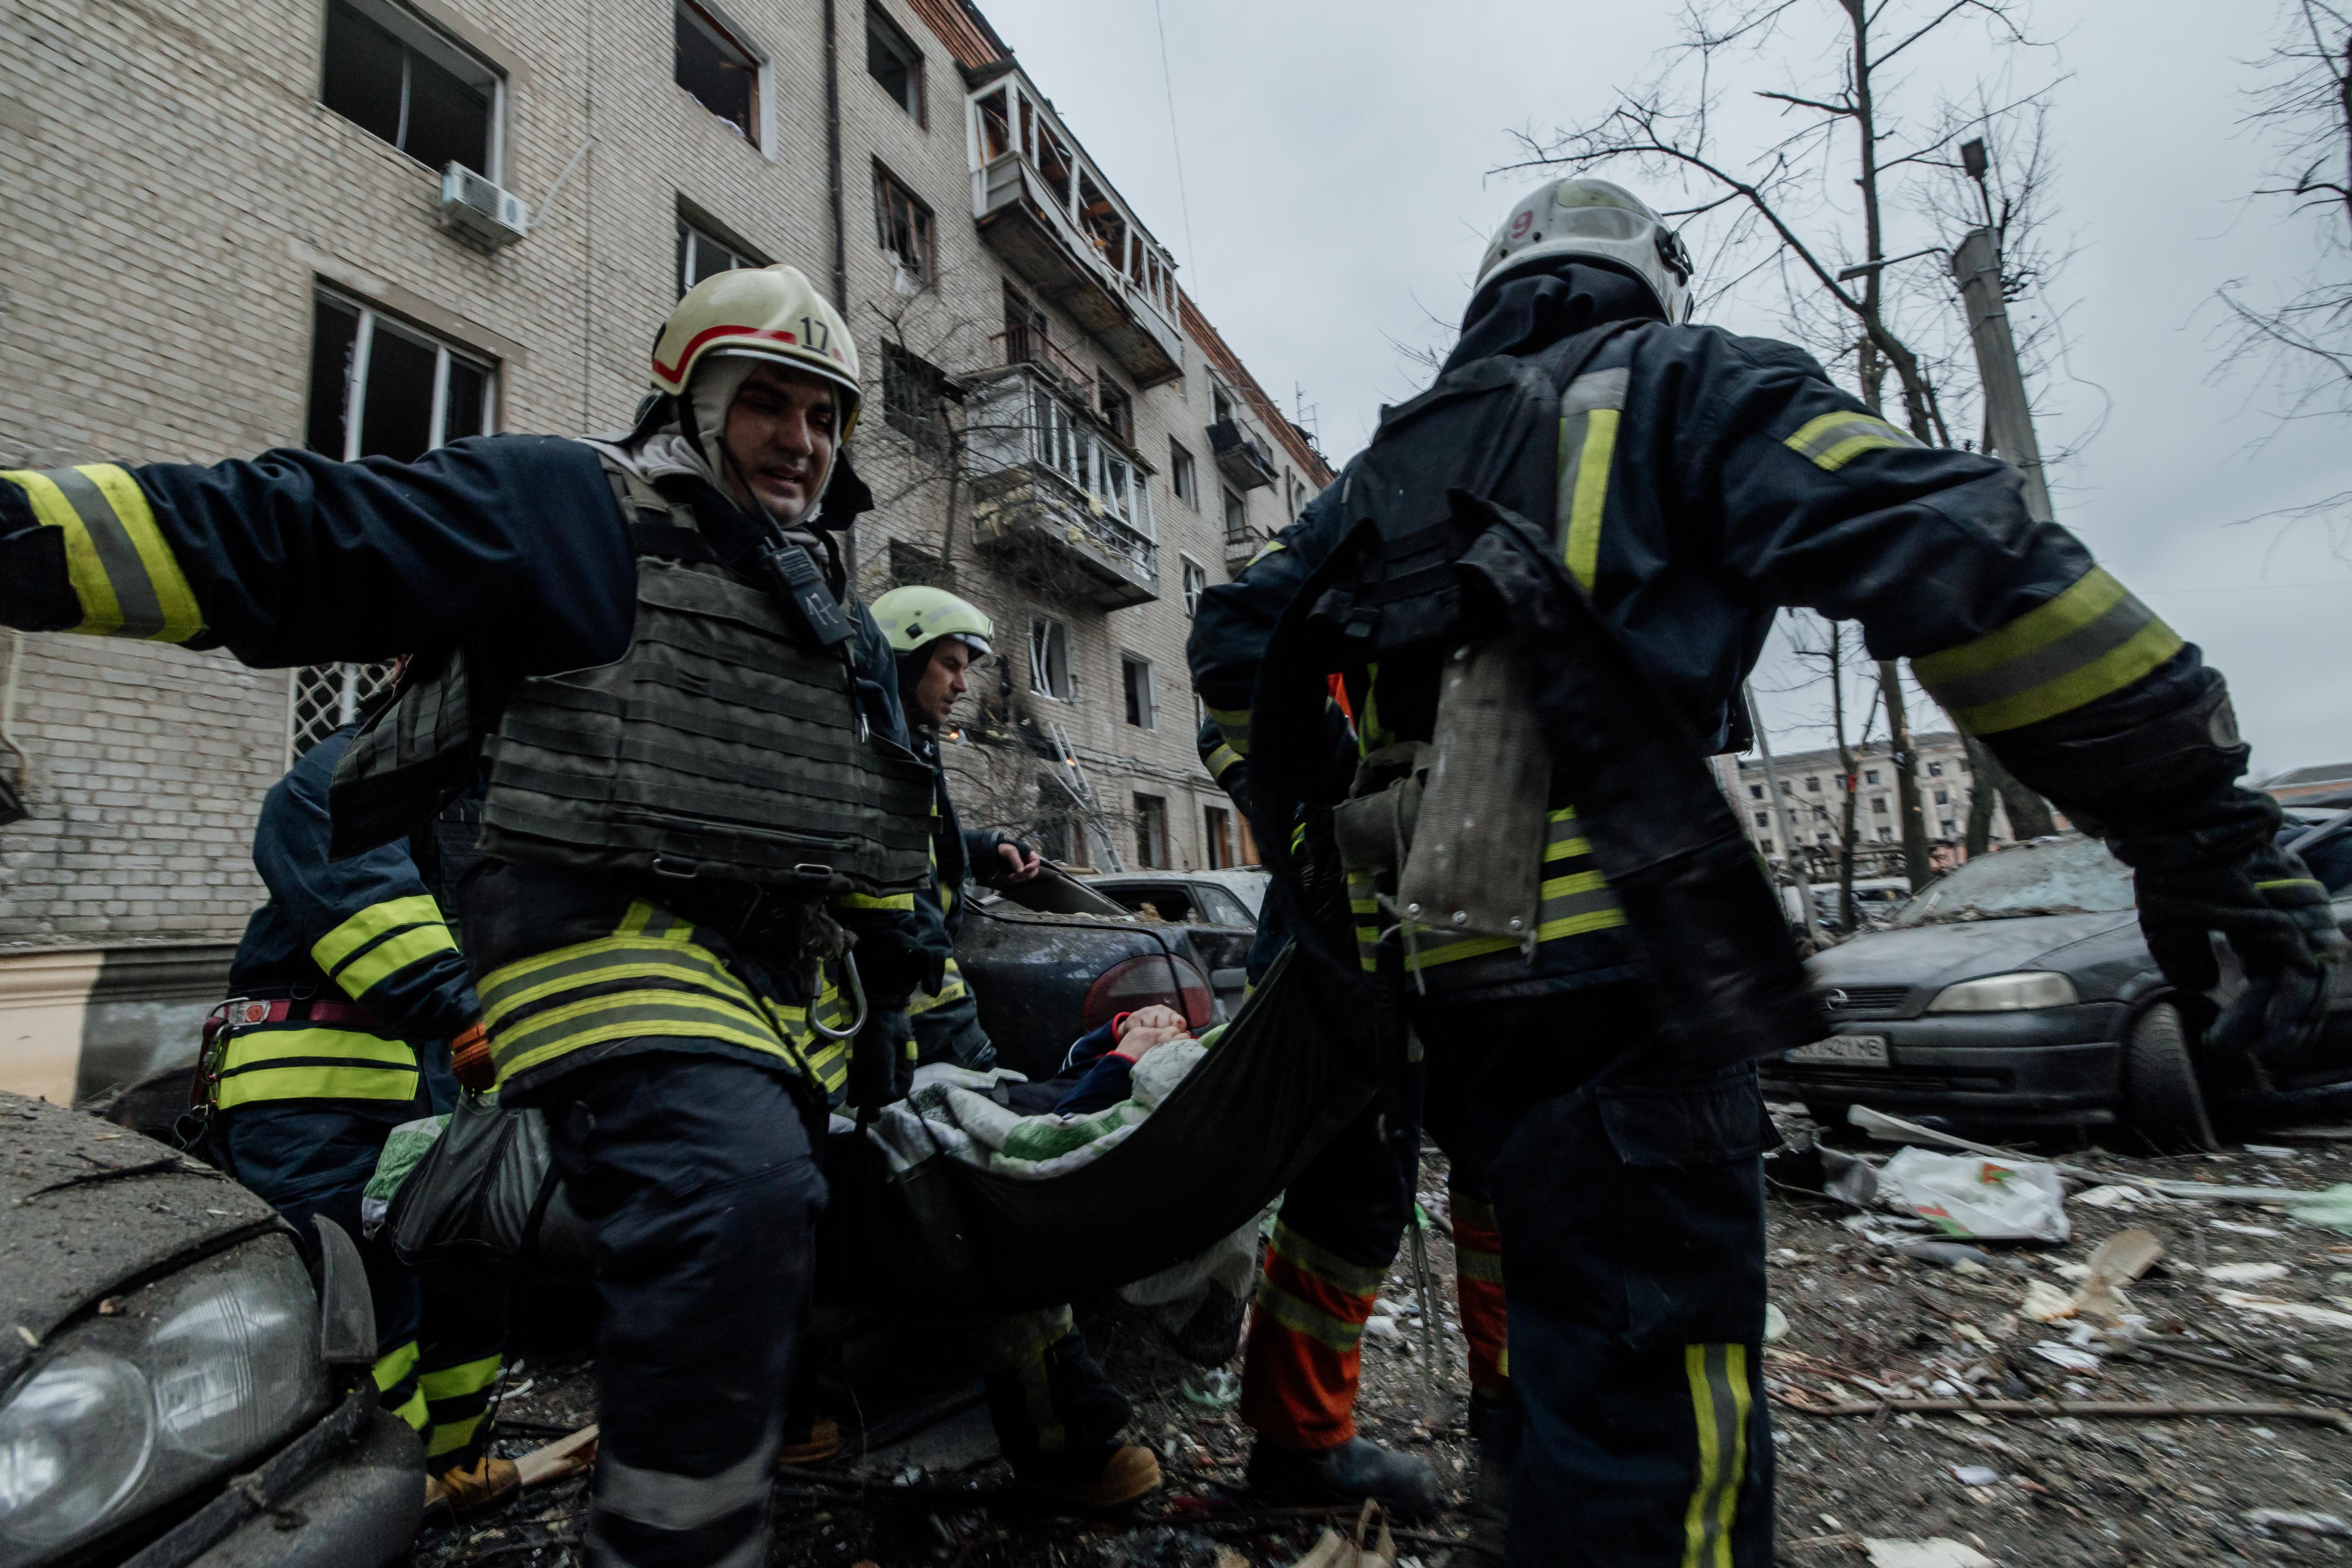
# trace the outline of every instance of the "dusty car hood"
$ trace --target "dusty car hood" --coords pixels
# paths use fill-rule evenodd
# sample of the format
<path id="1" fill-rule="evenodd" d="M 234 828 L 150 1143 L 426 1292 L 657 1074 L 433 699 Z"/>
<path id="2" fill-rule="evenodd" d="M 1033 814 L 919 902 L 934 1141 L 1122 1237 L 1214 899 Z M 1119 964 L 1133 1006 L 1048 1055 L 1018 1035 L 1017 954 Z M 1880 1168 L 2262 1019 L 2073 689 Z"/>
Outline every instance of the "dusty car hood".
<path id="1" fill-rule="evenodd" d="M 36 1352 L 36 1344 L 88 1305 L 139 1276 L 212 1251 L 227 1242 L 279 1224 L 269 1206 L 247 1190 L 162 1144 L 85 1114 L 0 1091 L 0 1390 L 8 1385 Z M 108 1175 L 159 1162 L 172 1163 L 135 1174 Z"/>
<path id="2" fill-rule="evenodd" d="M 1923 1004 L 1935 989 L 1969 978 L 2021 969 L 2052 968 L 2076 974 L 2084 964 L 2107 957 L 2106 949 L 2139 942 L 2136 915 L 2126 911 L 2022 917 L 1927 925 L 1866 932 L 1806 961 L 1809 979 L 1817 991 L 1838 987 L 1905 985 L 1916 988 L 1914 1000 Z M 2137 963 L 2147 963 L 2143 946 Z"/>

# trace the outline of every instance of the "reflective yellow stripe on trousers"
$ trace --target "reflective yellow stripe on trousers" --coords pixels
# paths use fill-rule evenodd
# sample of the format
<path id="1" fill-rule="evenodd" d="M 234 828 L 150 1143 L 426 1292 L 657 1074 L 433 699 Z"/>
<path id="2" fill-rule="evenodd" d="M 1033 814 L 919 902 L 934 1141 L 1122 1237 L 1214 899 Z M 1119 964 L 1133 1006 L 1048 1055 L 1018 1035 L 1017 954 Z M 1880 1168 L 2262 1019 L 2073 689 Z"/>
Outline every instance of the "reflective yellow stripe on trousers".
<path id="1" fill-rule="evenodd" d="M 1730 1568 L 1732 1530 L 1745 1478 L 1748 1428 L 1752 1405 L 1746 1343 L 1718 1343 L 1685 1346 L 1685 1372 L 1693 1401 L 1696 1451 L 1696 1482 L 1685 1511 L 1683 1568 Z"/>

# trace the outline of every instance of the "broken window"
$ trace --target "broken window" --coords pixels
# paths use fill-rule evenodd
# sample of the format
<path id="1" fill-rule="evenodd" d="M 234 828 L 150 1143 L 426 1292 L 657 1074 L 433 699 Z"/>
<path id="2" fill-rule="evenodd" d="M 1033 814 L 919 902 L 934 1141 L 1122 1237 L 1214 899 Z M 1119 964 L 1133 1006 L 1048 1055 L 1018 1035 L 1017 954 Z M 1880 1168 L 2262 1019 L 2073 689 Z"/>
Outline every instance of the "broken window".
<path id="1" fill-rule="evenodd" d="M 1156 729 L 1156 710 L 1152 667 L 1150 661 L 1131 654 L 1123 654 L 1122 658 L 1122 673 L 1127 723 L 1149 730 Z"/>
<path id="2" fill-rule="evenodd" d="M 1821 782 L 1819 776 L 1809 776 L 1804 781 L 1807 793 L 1821 794 Z"/>
<path id="3" fill-rule="evenodd" d="M 866 13 L 867 68 L 870 76 L 919 123 L 925 121 L 923 54 L 906 34 L 878 7 L 869 5 Z"/>
<path id="4" fill-rule="evenodd" d="M 932 216 L 929 209 L 877 164 L 875 171 L 875 196 L 878 243 L 908 276 L 920 282 L 931 277 L 932 240 Z"/>
<path id="5" fill-rule="evenodd" d="M 339 295 L 320 289 L 314 301 L 314 331 L 306 446 L 340 461 L 381 455 L 406 463 L 447 442 L 492 428 L 493 366 L 419 330 Z"/>
<path id="6" fill-rule="evenodd" d="M 1139 794 L 1135 796 L 1136 847 L 1139 866 L 1150 868 L 1168 868 L 1171 861 L 1168 840 L 1168 805 L 1163 797 Z"/>
<path id="7" fill-rule="evenodd" d="M 1212 390 L 1213 423 L 1228 423 L 1234 420 L 1235 413 L 1234 402 L 1230 395 L 1223 386 L 1213 382 Z"/>
<path id="8" fill-rule="evenodd" d="M 1030 690 L 1034 694 L 1063 701 L 1073 700 L 1074 688 L 1070 665 L 1069 634 L 1067 626 L 1055 620 L 1041 619 L 1032 621 L 1030 641 L 1031 663 Z"/>
<path id="9" fill-rule="evenodd" d="M 760 59 L 707 10 L 689 0 L 675 0 L 675 81 L 711 112 L 732 126 L 747 142 L 758 145 Z"/>
<path id="10" fill-rule="evenodd" d="M 1042 125 L 1032 126 L 1037 147 L 1036 166 L 1062 209 L 1066 212 L 1071 208 L 1074 161 L 1068 148 Z M 1025 121 L 1031 117 L 1031 108 L 1024 100 L 1023 105 Z"/>
<path id="11" fill-rule="evenodd" d="M 1198 510 L 1199 500 L 1193 458 L 1188 449 L 1171 437 L 1171 487 L 1179 500 Z"/>
<path id="12" fill-rule="evenodd" d="M 1763 786 L 1759 784 L 1751 784 L 1748 787 L 1752 799 L 1760 800 L 1764 798 L 1765 793 Z"/>
<path id="13" fill-rule="evenodd" d="M 932 454 L 946 450 L 949 430 L 946 406 L 949 397 L 947 376 L 943 371 L 898 344 L 886 342 L 883 346 L 883 384 L 886 424 L 909 437 L 919 450 Z"/>
<path id="14" fill-rule="evenodd" d="M 982 96 L 978 101 L 983 161 L 992 161 L 1013 148 L 1012 125 L 1005 108 L 1005 89 Z"/>
<path id="15" fill-rule="evenodd" d="M 1205 568 L 1186 557 L 1182 563 L 1182 599 L 1188 617 L 1195 616 L 1208 583 Z"/>
<path id="16" fill-rule="evenodd" d="M 498 123 L 502 79 L 499 72 L 451 41 L 422 18 L 387 0 L 329 0 L 320 100 L 328 107 L 437 172 L 453 162 L 494 181 L 498 176 Z"/>
<path id="17" fill-rule="evenodd" d="M 1207 867 L 1212 869 L 1231 868 L 1235 866 L 1231 813 L 1225 808 L 1207 805 L 1204 809 L 1204 849 Z"/>
<path id="18" fill-rule="evenodd" d="M 1045 363 L 1049 359 L 1050 333 L 1048 318 L 1022 293 L 1008 284 L 1003 289 L 1007 363 Z"/>
<path id="19" fill-rule="evenodd" d="M 1224 523 L 1228 543 L 1244 541 L 1247 532 L 1247 517 L 1244 499 L 1229 488 L 1223 488 Z"/>
<path id="20" fill-rule="evenodd" d="M 1119 440 L 1132 447 L 1134 437 L 1133 397 L 1112 380 L 1107 373 L 1098 372 L 1098 399 L 1104 423 Z"/>
<path id="21" fill-rule="evenodd" d="M 681 216 L 678 222 L 678 288 L 680 296 L 710 276 L 732 269 L 761 267 L 766 264 L 739 246 L 714 237 Z"/>
<path id="22" fill-rule="evenodd" d="M 1879 783 L 1879 772 L 1874 769 L 1864 771 L 1864 784 L 1874 785 Z"/>
<path id="23" fill-rule="evenodd" d="M 1092 177 L 1081 170 L 1078 175 L 1078 213 L 1085 231 L 1108 266 L 1116 272 L 1123 269 L 1127 237 L 1126 225 L 1108 198 L 1099 190 Z"/>

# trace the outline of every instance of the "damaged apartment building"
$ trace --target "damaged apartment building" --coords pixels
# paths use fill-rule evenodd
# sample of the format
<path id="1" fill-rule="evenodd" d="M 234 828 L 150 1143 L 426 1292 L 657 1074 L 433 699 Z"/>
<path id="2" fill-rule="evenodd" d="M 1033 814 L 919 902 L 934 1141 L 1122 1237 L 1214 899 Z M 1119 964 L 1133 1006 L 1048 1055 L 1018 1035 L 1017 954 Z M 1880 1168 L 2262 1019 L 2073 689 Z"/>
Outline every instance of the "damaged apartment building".
<path id="1" fill-rule="evenodd" d="M 851 449 L 880 505 L 855 531 L 859 590 L 918 582 L 952 587 L 995 618 L 1000 658 L 984 668 L 948 747 L 967 820 L 1035 835 L 1062 860 L 1101 868 L 1229 866 L 1255 858 L 1239 818 L 1200 766 L 1183 648 L 1193 605 L 1293 519 L 1330 471 L 1181 289 L 1173 259 L 978 10 L 952 0 L 663 0 L 587 10 L 554 0 L 188 0 L 167 12 L 89 0 L 26 0 L 0 21 L 0 195 L 10 214 L 0 291 L 0 465 L 213 460 L 282 446 L 402 459 L 479 432 L 593 432 L 622 426 L 644 390 L 653 331 L 683 289 L 719 269 L 786 261 L 835 294 L 860 342 L 868 411 Z M 381 664 L 269 671 L 164 645 L 34 634 L 0 644 L 0 769 L 16 777 L 27 815 L 0 828 L 0 1086 L 62 1101 L 188 1054 L 259 889 L 248 848 L 260 797 L 300 750 L 355 714 L 388 680 Z"/>

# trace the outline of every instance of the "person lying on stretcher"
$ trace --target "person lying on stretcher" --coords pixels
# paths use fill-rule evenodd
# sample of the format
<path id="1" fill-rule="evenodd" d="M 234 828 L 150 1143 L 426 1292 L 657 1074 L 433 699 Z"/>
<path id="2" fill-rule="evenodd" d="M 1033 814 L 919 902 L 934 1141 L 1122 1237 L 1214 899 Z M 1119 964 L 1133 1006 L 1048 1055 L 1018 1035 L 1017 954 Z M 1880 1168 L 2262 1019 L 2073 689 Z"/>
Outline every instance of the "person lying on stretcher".
<path id="1" fill-rule="evenodd" d="M 1131 1098 L 1131 1069 L 1155 1047 L 1194 1037 L 1182 1014 L 1164 1005 L 1153 1005 L 1130 1013 L 1123 1013 L 1083 1036 L 1069 1049 L 1055 1081 L 1065 1081 L 1076 1073 L 1078 1080 L 1052 1104 L 1054 1114 L 1081 1114 L 1103 1109 Z"/>

